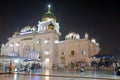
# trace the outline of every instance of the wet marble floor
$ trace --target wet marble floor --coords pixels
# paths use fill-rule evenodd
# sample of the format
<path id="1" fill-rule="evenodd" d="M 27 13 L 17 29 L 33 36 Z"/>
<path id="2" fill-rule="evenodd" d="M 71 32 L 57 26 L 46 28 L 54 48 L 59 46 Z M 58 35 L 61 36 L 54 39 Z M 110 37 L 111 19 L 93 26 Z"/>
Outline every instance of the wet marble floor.
<path id="1" fill-rule="evenodd" d="M 87 71 L 83 72 L 77 71 L 65 70 L 59 71 L 61 70 L 49 70 L 45 69 L 47 70 L 41 69 L 43 70 L 36 70 L 32 72 L 32 70 L 30 73 L 24 72 L 17 72 L 10 74 L 0 74 L 0 80 L 120 80 L 120 76 L 116 75 L 116 73 L 112 71 Z"/>

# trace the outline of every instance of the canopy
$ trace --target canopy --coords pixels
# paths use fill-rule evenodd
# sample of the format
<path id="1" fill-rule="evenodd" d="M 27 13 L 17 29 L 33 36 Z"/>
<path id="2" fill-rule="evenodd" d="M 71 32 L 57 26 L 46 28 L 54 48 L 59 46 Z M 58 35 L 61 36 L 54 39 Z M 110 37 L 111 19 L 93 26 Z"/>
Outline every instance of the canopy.
<path id="1" fill-rule="evenodd" d="M 97 54 L 98 55 L 94 55 L 93 57 L 100 58 L 113 58 L 113 56 L 109 55 Z"/>
<path id="2" fill-rule="evenodd" d="M 23 62 L 35 61 L 40 62 L 41 62 L 41 59 L 25 59 Z"/>
<path id="3" fill-rule="evenodd" d="M 38 51 L 34 49 L 32 50 L 27 54 L 24 56 L 29 58 L 32 59 L 38 59 L 40 55 L 39 56 L 39 51 Z"/>
<path id="4" fill-rule="evenodd" d="M 14 51 L 12 51 L 8 53 L 8 56 L 18 56 L 18 53 Z"/>

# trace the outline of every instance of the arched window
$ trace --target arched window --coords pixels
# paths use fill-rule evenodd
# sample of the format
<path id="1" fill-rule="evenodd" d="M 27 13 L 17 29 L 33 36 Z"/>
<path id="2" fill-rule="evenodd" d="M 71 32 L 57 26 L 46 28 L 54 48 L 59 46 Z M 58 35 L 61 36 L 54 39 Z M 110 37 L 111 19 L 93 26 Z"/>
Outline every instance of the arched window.
<path id="1" fill-rule="evenodd" d="M 26 54 L 28 54 L 31 49 L 32 48 L 28 45 L 26 45 L 23 49 L 23 53 Z"/>
<path id="2" fill-rule="evenodd" d="M 37 44 L 40 44 L 42 40 L 40 39 L 38 39 L 37 42 Z"/>
<path id="3" fill-rule="evenodd" d="M 62 52 L 62 55 L 64 55 L 64 52 Z"/>
<path id="4" fill-rule="evenodd" d="M 48 44 L 50 42 L 50 38 L 48 38 L 43 42 L 46 44 Z"/>
<path id="5" fill-rule="evenodd" d="M 72 50 L 70 54 L 70 56 L 74 56 L 75 54 L 74 50 Z"/>
<path id="6" fill-rule="evenodd" d="M 87 51 L 83 50 L 80 52 L 85 55 L 87 53 L 85 52 Z"/>

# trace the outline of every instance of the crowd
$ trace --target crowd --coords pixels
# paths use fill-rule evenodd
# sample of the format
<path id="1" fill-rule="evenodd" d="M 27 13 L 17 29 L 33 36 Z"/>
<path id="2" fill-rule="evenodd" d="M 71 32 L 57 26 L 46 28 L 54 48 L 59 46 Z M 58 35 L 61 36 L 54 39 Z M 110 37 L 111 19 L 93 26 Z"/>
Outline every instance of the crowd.
<path id="1" fill-rule="evenodd" d="M 42 66 L 38 63 L 34 63 L 20 64 L 21 63 L 17 64 L 10 62 L 11 63 L 1 64 L 0 62 L 0 70 L 3 72 L 5 72 L 14 73 L 16 70 L 17 72 L 24 71 L 29 73 L 32 69 L 32 71 L 36 69 L 40 69 Z"/>
<path id="2" fill-rule="evenodd" d="M 113 70 L 117 70 L 118 67 L 120 67 L 120 62 L 118 61 L 113 61 L 115 62 L 109 61 L 98 60 L 94 60 L 89 63 L 84 61 L 71 62 L 66 66 L 62 63 L 57 64 L 53 64 L 52 68 L 55 69 L 62 70 L 66 69 L 73 70 L 77 70 L 78 72 L 78 70 L 82 72 L 86 70 L 86 69 L 99 70 L 109 70 L 107 69 Z"/>

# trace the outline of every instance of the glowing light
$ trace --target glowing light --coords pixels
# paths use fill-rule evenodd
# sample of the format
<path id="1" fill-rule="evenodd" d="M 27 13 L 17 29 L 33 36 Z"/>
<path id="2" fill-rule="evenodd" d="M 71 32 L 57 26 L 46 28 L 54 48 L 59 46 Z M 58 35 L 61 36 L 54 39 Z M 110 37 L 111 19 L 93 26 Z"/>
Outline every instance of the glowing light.
<path id="1" fill-rule="evenodd" d="M 50 41 L 47 40 L 46 39 L 44 43 L 46 44 Z"/>
<path id="2" fill-rule="evenodd" d="M 49 53 L 48 49 L 46 52 L 45 50 L 45 54 L 48 55 Z"/>
<path id="3" fill-rule="evenodd" d="M 48 7 L 49 8 L 52 6 L 49 4 Z"/>
<path id="4" fill-rule="evenodd" d="M 59 43 L 59 40 L 55 40 L 55 43 Z"/>
<path id="5" fill-rule="evenodd" d="M 2 47 L 5 47 L 4 43 L 3 45 L 2 43 Z"/>
<path id="6" fill-rule="evenodd" d="M 45 66 L 47 69 L 50 65 L 50 60 L 51 59 L 47 58 L 45 60 Z"/>
<path id="7" fill-rule="evenodd" d="M 13 44 L 10 44 L 10 47 L 13 47 Z"/>
<path id="8" fill-rule="evenodd" d="M 88 33 L 85 33 L 85 38 L 88 38 Z"/>
<path id="9" fill-rule="evenodd" d="M 51 5 L 48 5 L 48 11 L 50 11 Z"/>
<path id="10" fill-rule="evenodd" d="M 49 38 L 45 40 L 44 43 L 47 44 L 49 43 L 50 39 Z"/>
<path id="11" fill-rule="evenodd" d="M 49 61 L 49 58 L 46 58 L 45 62 L 46 60 L 46 63 L 49 63 L 50 59 Z"/>
<path id="12" fill-rule="evenodd" d="M 14 80 L 17 80 L 17 74 L 14 74 Z"/>
<path id="13" fill-rule="evenodd" d="M 49 75 L 50 71 L 49 73 L 49 70 L 45 70 L 45 75 Z"/>
<path id="14" fill-rule="evenodd" d="M 49 80 L 49 76 L 45 76 L 45 80 Z"/>
<path id="15" fill-rule="evenodd" d="M 18 46 L 21 44 L 17 43 L 14 45 Z"/>
<path id="16" fill-rule="evenodd" d="M 5 46 L 8 46 L 8 44 L 5 44 Z"/>
<path id="17" fill-rule="evenodd" d="M 45 70 L 45 75 L 49 75 L 50 71 L 49 73 L 49 70 Z M 45 76 L 45 80 L 49 80 L 49 76 Z"/>
<path id="18" fill-rule="evenodd" d="M 20 62 L 16 59 L 13 61 L 16 63 Z"/>
<path id="19" fill-rule="evenodd" d="M 91 42 L 96 43 L 96 41 L 93 37 L 91 40 Z"/>

